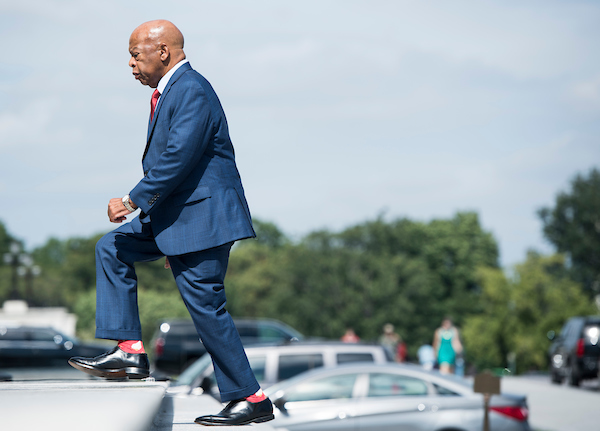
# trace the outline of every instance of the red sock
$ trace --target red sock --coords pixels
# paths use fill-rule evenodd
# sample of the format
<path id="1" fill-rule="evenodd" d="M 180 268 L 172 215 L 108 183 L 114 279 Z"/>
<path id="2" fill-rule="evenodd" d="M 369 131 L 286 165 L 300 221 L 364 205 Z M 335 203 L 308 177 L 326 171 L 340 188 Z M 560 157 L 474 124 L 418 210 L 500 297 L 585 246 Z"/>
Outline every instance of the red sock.
<path id="1" fill-rule="evenodd" d="M 253 403 L 257 403 L 262 401 L 266 399 L 267 398 L 266 396 L 260 388 L 256 393 L 252 395 L 245 398 L 246 401 Z"/>
<path id="2" fill-rule="evenodd" d="M 118 347 L 122 350 L 127 353 L 134 354 L 138 354 L 145 353 L 144 347 L 142 341 L 138 340 L 119 340 Z"/>

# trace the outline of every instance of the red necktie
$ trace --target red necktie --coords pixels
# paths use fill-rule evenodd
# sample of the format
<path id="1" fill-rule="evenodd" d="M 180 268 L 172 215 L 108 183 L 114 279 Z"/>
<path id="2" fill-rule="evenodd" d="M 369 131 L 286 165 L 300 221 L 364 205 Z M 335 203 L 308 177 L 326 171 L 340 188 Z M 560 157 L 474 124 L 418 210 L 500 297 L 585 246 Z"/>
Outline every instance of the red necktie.
<path id="1" fill-rule="evenodd" d="M 153 117 L 157 102 L 160 96 L 160 92 L 159 91 L 155 89 L 152 95 L 151 102 L 151 122 L 153 119 Z"/>

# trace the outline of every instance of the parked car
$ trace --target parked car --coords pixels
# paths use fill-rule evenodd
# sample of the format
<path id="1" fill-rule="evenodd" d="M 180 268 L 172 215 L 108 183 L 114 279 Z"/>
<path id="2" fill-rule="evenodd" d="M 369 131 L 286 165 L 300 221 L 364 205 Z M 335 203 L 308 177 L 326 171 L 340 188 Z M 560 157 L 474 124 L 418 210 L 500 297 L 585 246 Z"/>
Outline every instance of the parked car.
<path id="1" fill-rule="evenodd" d="M 550 373 L 552 382 L 559 384 L 566 378 L 569 385 L 578 387 L 582 380 L 587 379 L 597 378 L 599 370 L 598 363 L 600 356 L 600 316 L 590 316 L 588 317 L 572 317 L 564 325 L 558 337 L 554 339 L 549 351 Z"/>
<path id="2" fill-rule="evenodd" d="M 0 366 L 40 366 L 67 365 L 67 360 L 73 356 L 82 356 L 93 357 L 103 353 L 107 350 L 106 345 L 85 344 L 50 327 L 20 326 L 13 326 L 0 323 Z"/>
<path id="3" fill-rule="evenodd" d="M 383 346 L 377 345 L 316 341 L 312 342 L 298 342 L 286 345 L 258 346 L 250 346 L 245 348 L 250 365 L 262 389 L 282 380 L 288 379 L 305 371 L 321 367 L 334 367 L 342 364 L 359 362 L 376 363 L 386 363 L 393 360 Z M 169 393 L 188 394 L 198 394 L 207 393 L 220 400 L 220 398 L 213 367 L 212 361 L 209 355 L 205 355 L 184 371 L 168 390 Z"/>
<path id="4" fill-rule="evenodd" d="M 199 339 L 197 332 L 191 320 L 170 320 L 161 323 L 153 338 L 153 366 L 156 371 L 176 375 L 180 373 L 206 353 L 206 349 Z M 271 319 L 233 319 L 244 346 L 267 343 L 277 343 L 295 341 L 303 339 L 303 335 L 291 327 L 279 321 Z"/>
<path id="5" fill-rule="evenodd" d="M 274 428 L 292 431 L 345 431 L 394 431 L 399 430 L 424 431 L 479 431 L 483 430 L 484 408 L 483 396 L 473 392 L 472 383 L 456 376 L 443 375 L 435 371 L 426 371 L 420 367 L 394 363 L 386 364 L 366 364 L 362 363 L 310 371 L 264 389 L 275 405 L 275 419 L 270 423 Z M 507 395 L 492 395 L 489 415 L 490 429 L 498 431 L 531 431 L 528 421 L 528 410 L 525 396 Z"/>

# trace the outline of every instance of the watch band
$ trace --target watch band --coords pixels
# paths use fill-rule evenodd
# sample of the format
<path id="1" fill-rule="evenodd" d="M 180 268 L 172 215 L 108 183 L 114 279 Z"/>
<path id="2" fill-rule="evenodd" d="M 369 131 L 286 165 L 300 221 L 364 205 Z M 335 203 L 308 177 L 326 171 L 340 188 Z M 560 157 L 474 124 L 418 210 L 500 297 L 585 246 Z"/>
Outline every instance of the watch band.
<path id="1" fill-rule="evenodd" d="M 135 210 L 131 205 L 129 201 L 129 193 L 122 198 L 122 202 L 127 210 L 133 213 Z"/>

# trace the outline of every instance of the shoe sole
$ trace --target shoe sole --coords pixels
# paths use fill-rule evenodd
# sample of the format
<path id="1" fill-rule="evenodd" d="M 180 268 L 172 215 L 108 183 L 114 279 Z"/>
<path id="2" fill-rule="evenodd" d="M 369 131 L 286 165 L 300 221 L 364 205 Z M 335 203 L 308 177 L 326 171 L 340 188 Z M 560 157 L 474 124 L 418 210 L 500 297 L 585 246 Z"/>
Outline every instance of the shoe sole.
<path id="1" fill-rule="evenodd" d="M 260 423 L 267 422 L 275 418 L 274 414 L 269 416 L 266 416 L 253 419 L 244 421 L 239 423 L 231 424 L 233 423 L 220 422 L 200 421 L 196 420 L 195 423 L 206 426 L 234 426 L 247 425 L 253 423 Z"/>
<path id="2" fill-rule="evenodd" d="M 92 367 L 88 365 L 69 360 L 68 363 L 75 368 L 86 373 L 94 376 L 113 380 L 126 378 L 139 380 L 150 377 L 149 371 L 136 367 L 129 367 L 118 369 L 100 369 Z"/>

